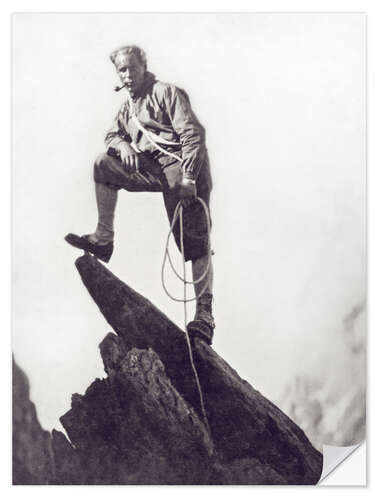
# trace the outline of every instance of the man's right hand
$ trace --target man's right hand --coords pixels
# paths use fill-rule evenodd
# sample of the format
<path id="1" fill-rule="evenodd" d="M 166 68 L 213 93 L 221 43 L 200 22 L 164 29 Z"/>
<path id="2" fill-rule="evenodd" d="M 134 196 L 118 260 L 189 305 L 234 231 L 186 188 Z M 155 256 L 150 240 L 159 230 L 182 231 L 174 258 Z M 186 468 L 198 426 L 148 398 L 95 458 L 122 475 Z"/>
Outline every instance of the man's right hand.
<path id="1" fill-rule="evenodd" d="M 131 174 L 139 171 L 139 162 L 138 155 L 131 145 L 125 142 L 120 144 L 116 148 L 120 156 L 122 162 L 124 166 L 125 171 Z"/>

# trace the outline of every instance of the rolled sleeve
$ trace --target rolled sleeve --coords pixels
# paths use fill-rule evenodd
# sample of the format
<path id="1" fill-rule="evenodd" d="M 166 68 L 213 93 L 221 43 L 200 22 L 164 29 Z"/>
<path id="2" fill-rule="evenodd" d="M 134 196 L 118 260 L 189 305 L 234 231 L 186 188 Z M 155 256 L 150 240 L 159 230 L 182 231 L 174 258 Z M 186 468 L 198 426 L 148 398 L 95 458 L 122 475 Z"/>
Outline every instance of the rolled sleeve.
<path id="1" fill-rule="evenodd" d="M 124 122 L 124 108 L 122 107 L 118 113 L 115 119 L 112 127 L 107 133 L 105 137 L 105 143 L 107 150 L 110 148 L 117 149 L 120 144 L 124 142 L 131 142 L 123 124 Z"/>

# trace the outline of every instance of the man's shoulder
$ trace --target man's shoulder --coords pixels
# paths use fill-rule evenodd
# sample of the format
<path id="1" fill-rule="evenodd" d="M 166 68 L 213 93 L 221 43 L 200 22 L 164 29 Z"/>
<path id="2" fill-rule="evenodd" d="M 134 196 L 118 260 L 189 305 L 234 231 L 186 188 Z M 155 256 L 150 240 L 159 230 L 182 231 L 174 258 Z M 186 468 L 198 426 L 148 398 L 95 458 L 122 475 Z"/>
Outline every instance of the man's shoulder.
<path id="1" fill-rule="evenodd" d="M 166 98 L 173 98 L 176 94 L 181 93 L 185 96 L 187 97 L 187 92 L 182 89 L 176 85 L 175 84 L 159 80 L 156 80 L 154 84 L 154 92 L 159 96 L 157 97 Z"/>
<path id="2" fill-rule="evenodd" d="M 153 87 L 154 91 L 155 92 L 159 94 L 165 94 L 169 93 L 177 88 L 174 84 L 167 82 L 159 80 L 156 80 Z"/>

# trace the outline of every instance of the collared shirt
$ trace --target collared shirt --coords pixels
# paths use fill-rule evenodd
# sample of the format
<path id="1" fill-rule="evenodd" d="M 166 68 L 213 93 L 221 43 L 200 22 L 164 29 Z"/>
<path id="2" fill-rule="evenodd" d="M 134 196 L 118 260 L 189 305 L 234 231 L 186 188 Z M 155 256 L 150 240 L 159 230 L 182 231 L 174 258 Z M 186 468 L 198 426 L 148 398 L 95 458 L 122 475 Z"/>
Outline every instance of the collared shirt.
<path id="1" fill-rule="evenodd" d="M 133 109 L 138 119 L 146 130 L 150 131 L 165 140 L 176 143 L 176 146 L 168 146 L 161 144 L 162 148 L 178 154 L 182 159 L 182 166 L 185 176 L 196 179 L 203 164 L 208 161 L 205 143 L 205 131 L 193 112 L 186 92 L 174 85 L 156 80 L 152 73 L 146 72 L 143 85 L 138 94 L 133 99 Z M 171 163 L 171 159 L 166 155 L 159 152 L 150 142 L 139 128 L 131 117 L 129 97 L 127 97 L 116 116 L 113 126 L 106 135 L 105 142 L 107 147 L 116 149 L 121 142 L 133 143 L 140 151 L 152 154 L 163 167 Z"/>

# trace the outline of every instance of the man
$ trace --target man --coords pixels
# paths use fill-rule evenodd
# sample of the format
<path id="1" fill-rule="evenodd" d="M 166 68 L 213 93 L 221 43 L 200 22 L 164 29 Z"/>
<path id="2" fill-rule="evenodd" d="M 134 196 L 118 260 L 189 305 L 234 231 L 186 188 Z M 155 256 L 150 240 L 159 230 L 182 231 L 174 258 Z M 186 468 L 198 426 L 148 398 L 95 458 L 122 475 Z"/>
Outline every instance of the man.
<path id="1" fill-rule="evenodd" d="M 183 204 L 184 252 L 186 261 L 192 260 L 193 281 L 197 281 L 208 267 L 208 271 L 203 280 L 194 284 L 197 299 L 195 319 L 188 324 L 189 335 L 198 335 L 211 345 L 214 326 L 212 311 L 212 288 L 213 274 L 211 260 L 208 249 L 209 227 L 204 209 L 196 197 L 203 199 L 208 208 L 212 184 L 209 162 L 205 145 L 205 133 L 192 110 L 187 93 L 171 84 L 158 81 L 153 74 L 147 71 L 147 64 L 145 52 L 137 46 L 124 46 L 114 51 L 110 56 L 122 84 L 127 96 L 105 140 L 107 152 L 99 157 L 94 166 L 94 175 L 98 213 L 98 223 L 95 233 L 82 236 L 68 234 L 65 239 L 74 246 L 90 252 L 107 263 L 113 252 L 114 229 L 113 224 L 118 190 L 162 192 L 168 217 L 171 223 L 178 201 Z M 180 249 L 179 223 L 176 223 L 173 232 L 176 243 Z"/>

